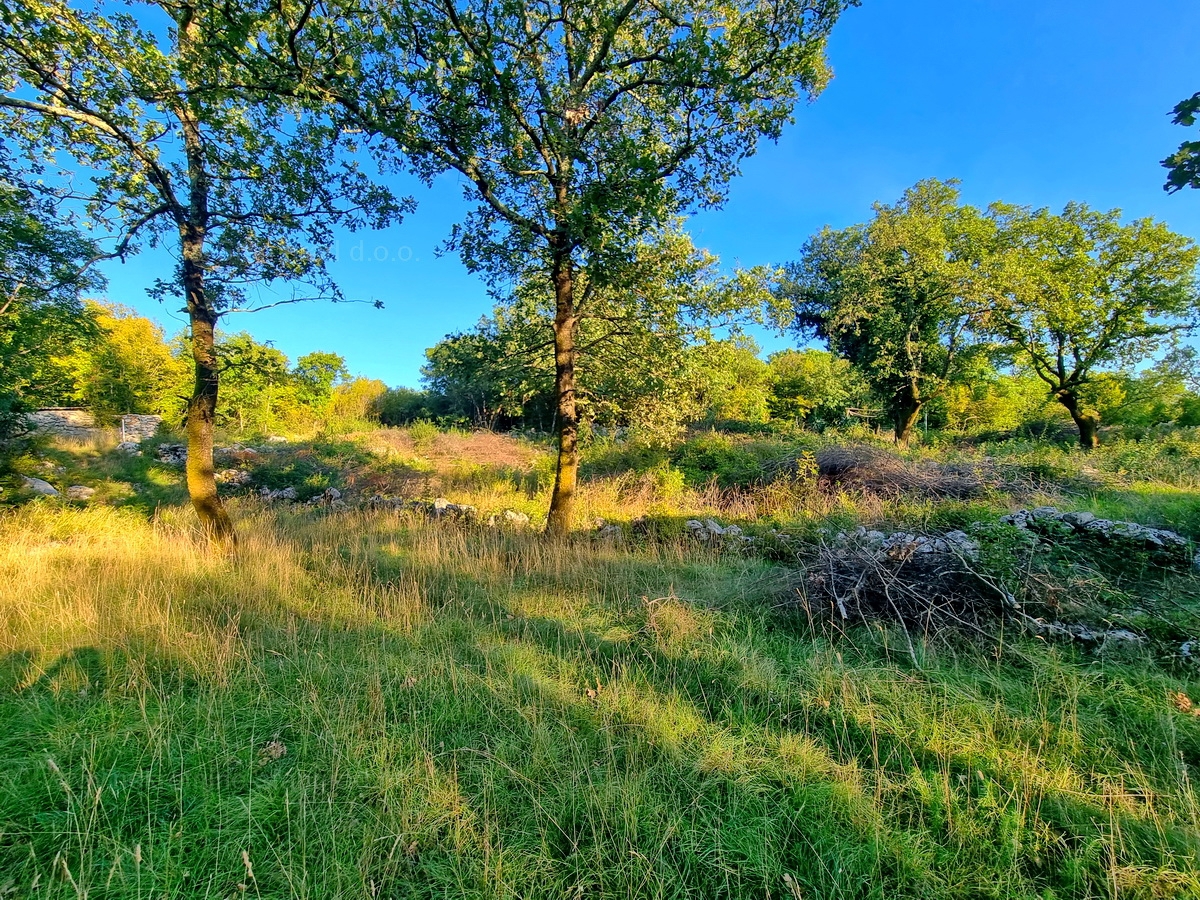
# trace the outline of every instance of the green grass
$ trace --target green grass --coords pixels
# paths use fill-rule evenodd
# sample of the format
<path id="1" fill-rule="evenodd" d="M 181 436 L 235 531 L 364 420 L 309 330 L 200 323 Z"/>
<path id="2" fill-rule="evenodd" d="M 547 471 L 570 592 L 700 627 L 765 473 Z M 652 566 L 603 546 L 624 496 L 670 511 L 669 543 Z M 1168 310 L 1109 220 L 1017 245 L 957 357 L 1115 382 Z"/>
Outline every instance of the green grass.
<path id="1" fill-rule="evenodd" d="M 710 556 L 669 541 L 618 550 L 586 539 L 549 545 L 535 536 L 415 525 L 388 514 L 322 514 L 239 505 L 243 550 L 235 560 L 211 559 L 196 548 L 187 511 L 164 508 L 152 523 L 136 510 L 74 509 L 39 502 L 0 519 L 3 664 L 0 728 L 0 897 L 546 897 L 795 897 L 784 876 L 807 898 L 1200 897 L 1200 820 L 1193 781 L 1200 772 L 1200 718 L 1179 710 L 1171 694 L 1200 698 L 1200 678 L 1141 655 L 1105 659 L 1011 634 L 996 643 L 947 639 L 919 646 L 916 665 L 899 635 L 866 625 L 835 639 L 777 605 L 787 597 L 788 572 L 752 558 Z M 277 760 L 264 750 L 272 740 L 287 748 Z"/>
<path id="2" fill-rule="evenodd" d="M 703 435 L 669 455 L 602 443 L 593 448 L 580 498 L 579 521 L 649 518 L 650 535 L 612 546 L 582 532 L 568 543 L 547 543 L 535 534 L 440 526 L 389 513 L 332 513 L 234 500 L 243 548 L 234 560 L 208 556 L 198 544 L 177 469 L 112 451 L 111 442 L 62 443 L 45 451 L 56 483 L 96 486 L 91 504 L 38 501 L 0 513 L 0 897 L 57 898 L 860 898 L 1200 898 L 1200 715 L 1200 673 L 1170 655 L 1198 623 L 1200 579 L 1070 550 L 1029 555 L 1000 530 L 985 531 L 985 562 L 998 577 L 1022 580 L 1037 607 L 1139 630 L 1152 638 L 1144 650 L 1102 655 L 1005 631 L 990 639 L 949 634 L 922 643 L 879 623 L 835 634 L 795 611 L 796 571 L 761 559 L 700 550 L 682 535 L 684 518 L 702 515 L 805 535 L 864 524 L 938 531 L 992 521 L 1011 507 L 1046 503 L 1169 527 L 1200 539 L 1200 441 L 1186 432 L 1155 442 L 1116 441 L 1092 455 L 1041 442 L 913 448 L 907 460 L 996 464 L 1021 488 L 956 501 L 818 488 L 810 475 L 757 484 L 754 468 L 838 441 L 837 434 L 786 439 Z M 544 445 L 427 429 L 342 436 L 278 448 L 255 464 L 256 482 L 311 493 L 331 484 L 355 494 L 443 495 L 488 513 L 514 507 L 543 521 L 553 469 Z"/>

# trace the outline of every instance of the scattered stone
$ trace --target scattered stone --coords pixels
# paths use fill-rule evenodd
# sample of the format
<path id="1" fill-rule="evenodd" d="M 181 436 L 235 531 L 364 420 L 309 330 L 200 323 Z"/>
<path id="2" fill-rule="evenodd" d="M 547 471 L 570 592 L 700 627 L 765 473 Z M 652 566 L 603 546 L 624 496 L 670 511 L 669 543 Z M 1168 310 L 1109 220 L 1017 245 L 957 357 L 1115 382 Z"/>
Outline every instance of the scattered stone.
<path id="1" fill-rule="evenodd" d="M 1155 564 L 1175 568 L 1200 567 L 1200 560 L 1195 556 L 1191 541 L 1176 532 L 1154 528 L 1137 523 L 1101 519 L 1088 512 L 1061 512 L 1054 507 L 1040 507 L 1030 510 L 1020 510 L 1000 518 L 1001 522 L 1036 534 L 1047 543 L 1078 538 L 1120 551 L 1146 553 Z"/>
<path id="2" fill-rule="evenodd" d="M 21 476 L 24 487 L 42 496 L 59 496 L 59 491 L 51 484 L 39 478 L 28 476 Z"/>
<path id="3" fill-rule="evenodd" d="M 82 485 L 70 485 L 66 491 L 66 497 L 71 500 L 87 501 L 96 493 L 96 489 Z"/>
<path id="4" fill-rule="evenodd" d="M 345 509 L 348 505 L 342 499 L 343 495 L 336 487 L 329 487 L 320 494 L 313 497 L 308 501 L 308 505 L 313 506 L 319 506 L 332 509 Z"/>
<path id="5" fill-rule="evenodd" d="M 596 533 L 602 540 L 617 542 L 624 540 L 625 534 L 624 530 L 621 525 L 614 523 L 607 523 L 600 518 Z"/>
<path id="6" fill-rule="evenodd" d="M 177 443 L 164 443 L 157 447 L 155 453 L 157 459 L 161 462 L 165 464 L 177 467 L 181 467 L 185 465 L 187 460 L 187 448 L 185 444 Z"/>
<path id="7" fill-rule="evenodd" d="M 437 498 L 431 502 L 416 500 L 409 502 L 408 508 L 423 513 L 430 518 L 440 520 L 449 520 L 469 523 L 476 520 L 478 512 L 476 507 L 469 505 L 452 503 L 445 498 Z"/>
<path id="8" fill-rule="evenodd" d="M 267 444 L 287 444 L 289 440 L 285 437 L 281 436 L 270 436 L 266 438 Z"/>
<path id="9" fill-rule="evenodd" d="M 214 448 L 214 459 L 241 464 L 255 461 L 260 454 L 255 449 L 238 444 Z"/>
<path id="10" fill-rule="evenodd" d="M 751 539 L 743 534 L 742 529 L 735 525 L 723 526 L 710 517 L 703 520 L 691 519 L 686 521 L 684 526 L 687 533 L 697 541 L 714 546 L 731 544 L 740 545 L 751 543 Z"/>
<path id="11" fill-rule="evenodd" d="M 274 490 L 264 487 L 260 491 L 260 496 L 268 502 L 285 501 L 295 501 L 297 498 L 297 490 L 293 487 L 289 486 L 281 489 Z"/>
<path id="12" fill-rule="evenodd" d="M 379 494 L 375 494 L 366 501 L 367 508 L 373 510 L 380 510 L 399 511 L 407 508 L 407 501 L 401 498 L 389 497 Z"/>
<path id="13" fill-rule="evenodd" d="M 130 440 L 126 440 L 117 444 L 116 450 L 132 456 L 142 456 L 143 453 L 138 442 Z"/>
<path id="14" fill-rule="evenodd" d="M 978 557 L 979 545 L 964 532 L 957 530 L 941 535 L 927 535 L 904 532 L 896 532 L 889 535 L 876 530 L 869 530 L 859 525 L 853 532 L 839 532 L 833 539 L 834 549 L 854 548 L 857 553 L 865 551 L 870 555 L 898 560 L 906 559 L 915 555 L 932 554 L 949 555 L 972 560 Z"/>
<path id="15" fill-rule="evenodd" d="M 1041 618 L 1022 616 L 1022 620 L 1034 633 L 1044 636 L 1069 639 L 1097 645 L 1100 650 L 1109 646 L 1126 647 L 1139 646 L 1145 641 L 1144 637 L 1126 629 L 1102 629 L 1076 623 L 1048 622 Z"/>
<path id="16" fill-rule="evenodd" d="M 510 509 L 505 509 L 502 514 L 506 522 L 511 526 L 515 528 L 522 528 L 527 527 L 530 523 L 530 517 L 524 513 Z"/>
<path id="17" fill-rule="evenodd" d="M 231 468 L 219 471 L 215 475 L 215 480 L 220 484 L 243 487 L 249 485 L 252 480 L 251 474 L 245 470 Z"/>

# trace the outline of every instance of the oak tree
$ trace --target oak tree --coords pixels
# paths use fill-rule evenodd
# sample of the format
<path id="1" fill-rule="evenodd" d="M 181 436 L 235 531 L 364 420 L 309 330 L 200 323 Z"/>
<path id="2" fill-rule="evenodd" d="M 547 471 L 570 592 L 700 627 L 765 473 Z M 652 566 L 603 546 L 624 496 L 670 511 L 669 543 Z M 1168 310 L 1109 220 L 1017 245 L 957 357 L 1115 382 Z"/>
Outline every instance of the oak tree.
<path id="1" fill-rule="evenodd" d="M 218 545 L 233 546 L 236 533 L 216 488 L 212 461 L 213 427 L 218 401 L 219 371 L 214 335 L 219 318 L 231 311 L 319 297 L 342 299 L 325 268 L 334 225 L 383 225 L 401 206 L 365 176 L 345 152 L 352 138 L 316 109 L 298 104 L 299 91 L 240 63 L 236 50 L 276 26 L 272 4 L 189 0 L 136 3 L 102 2 L 84 7 L 57 0 L 0 0 L 0 126 L 24 151 L 27 176 L 58 186 L 60 200 L 80 206 L 90 223 L 112 236 L 108 254 L 122 259 L 144 245 L 173 248 L 178 267 L 157 282 L 157 295 L 181 297 L 188 316 L 195 381 L 187 412 L 187 487 L 205 533 Z"/>
<path id="2" fill-rule="evenodd" d="M 349 35 L 332 23 L 311 50 L 301 41 L 279 47 L 302 72 L 320 71 L 319 57 L 338 41 L 346 48 L 344 62 L 322 79 L 329 96 L 336 98 L 365 130 L 390 136 L 415 171 L 429 180 L 444 171 L 458 172 L 475 207 L 450 239 L 467 265 L 503 287 L 536 274 L 554 299 L 553 342 L 559 456 L 547 530 L 561 534 L 570 528 L 578 467 L 578 328 L 590 302 L 631 259 L 639 237 L 684 210 L 720 204 L 742 160 L 754 152 L 761 137 L 777 138 L 801 98 L 819 93 L 829 76 L 824 54 L 826 36 L 850 0 L 604 0 L 583 4 L 552 0 L 404 0 L 360 10 L 345 0 L 337 20 L 358 23 Z"/>
<path id="3" fill-rule="evenodd" d="M 976 208 L 960 204 L 957 182 L 928 180 L 914 186 L 894 205 L 877 204 L 872 222 L 841 230 L 825 229 L 806 243 L 799 260 L 787 266 L 777 290 L 781 320 L 803 335 L 815 335 L 827 341 L 832 351 L 851 362 L 886 404 L 898 443 L 908 443 L 922 410 L 952 384 L 966 377 L 978 359 L 992 349 L 978 331 L 984 309 L 985 271 L 993 227 Z"/>
<path id="4" fill-rule="evenodd" d="M 1101 213 L 1080 203 L 1069 203 L 1059 215 L 1046 210 L 994 204 L 990 212 L 998 227 L 998 266 L 991 281 L 986 327 L 1016 350 L 1069 413 L 1079 430 L 1080 445 L 1088 450 L 1098 445 L 1099 413 L 1084 402 L 1083 388 L 1103 370 L 1130 368 L 1168 347 L 1173 337 L 1193 329 L 1197 322 L 1196 268 L 1200 251 L 1190 239 L 1172 232 L 1164 224 L 1148 218 L 1122 224 L 1119 209 Z"/>

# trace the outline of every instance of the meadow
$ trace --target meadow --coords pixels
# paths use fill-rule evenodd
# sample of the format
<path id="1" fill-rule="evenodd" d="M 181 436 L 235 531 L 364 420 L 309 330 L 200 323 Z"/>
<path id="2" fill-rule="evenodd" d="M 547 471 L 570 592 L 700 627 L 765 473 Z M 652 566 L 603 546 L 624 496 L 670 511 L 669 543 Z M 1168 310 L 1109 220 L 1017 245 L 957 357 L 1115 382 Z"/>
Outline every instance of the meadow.
<path id="1" fill-rule="evenodd" d="M 198 540 L 177 469 L 116 451 L 109 439 L 45 447 L 39 456 L 48 478 L 96 487 L 92 501 L 38 500 L 9 506 L 0 518 L 0 898 L 831 898 L 1200 898 L 1200 669 L 1177 652 L 1183 639 L 1200 636 L 1200 576 L 1069 549 L 1026 547 L 995 522 L 1007 510 L 1051 503 L 1200 536 L 1200 438 L 1186 430 L 1149 440 L 1116 440 L 1089 455 L 1046 440 L 974 445 L 948 442 L 900 453 L 865 435 L 745 436 L 699 433 L 672 453 L 595 439 L 587 453 L 579 530 L 564 542 L 540 536 L 553 469 L 544 444 L 486 433 L 441 432 L 426 425 L 298 441 L 247 464 L 260 487 L 295 486 L 302 501 L 332 486 L 344 491 L 349 509 L 266 502 L 247 489 L 230 501 L 242 538 L 236 557 L 213 556 Z M 1137 631 L 1145 641 L 1122 648 L 1049 640 L 1002 621 L 985 634 L 951 629 L 911 635 L 900 621 L 830 621 L 805 602 L 813 546 L 856 524 L 884 530 L 974 528 L 993 574 L 1031 606 Z M 429 521 L 413 512 L 369 509 L 361 502 L 374 495 L 447 498 L 492 514 L 508 508 L 531 515 L 530 529 Z M 697 544 L 684 521 L 709 516 L 763 538 L 754 551 Z M 815 461 L 842 445 L 860 462 L 830 475 Z M 791 535 L 788 552 L 762 552 L 773 533 Z M 622 526 L 616 539 L 597 532 L 595 519 Z"/>

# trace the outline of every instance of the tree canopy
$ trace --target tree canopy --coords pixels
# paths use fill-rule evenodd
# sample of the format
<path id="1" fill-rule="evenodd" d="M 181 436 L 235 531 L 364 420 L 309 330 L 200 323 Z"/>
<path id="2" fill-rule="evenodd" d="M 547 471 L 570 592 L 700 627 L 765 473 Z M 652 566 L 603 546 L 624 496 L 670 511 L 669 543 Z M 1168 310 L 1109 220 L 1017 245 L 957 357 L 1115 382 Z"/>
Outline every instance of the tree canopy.
<path id="1" fill-rule="evenodd" d="M 688 208 L 720 204 L 728 182 L 762 137 L 778 137 L 799 98 L 817 94 L 828 80 L 824 42 L 846 0 L 739 2 L 616 0 L 587 4 L 412 0 L 358 15 L 352 7 L 337 21 L 357 23 L 344 35 L 332 20 L 320 41 L 285 51 L 302 71 L 312 71 L 364 129 L 389 136 L 415 171 L 429 179 L 448 169 L 462 174 L 475 207 L 450 238 L 470 269 L 486 273 L 494 287 L 538 275 L 554 299 L 554 342 L 559 462 L 548 528 L 559 533 L 569 528 L 578 461 L 575 363 L 579 322 L 595 292 L 622 278 L 640 236 Z M 348 65 L 329 68 L 320 61 L 330 41 L 347 48 Z"/>
<path id="2" fill-rule="evenodd" d="M 993 226 L 973 206 L 960 205 L 957 182 L 928 180 L 909 189 L 895 205 L 877 204 L 872 222 L 841 230 L 825 229 L 805 243 L 799 260 L 788 265 L 777 289 L 781 320 L 802 334 L 814 334 L 826 340 L 836 354 L 851 361 L 887 405 L 898 442 L 908 442 L 921 410 L 949 385 L 966 377 L 979 357 L 991 349 L 978 333 L 984 308 L 984 268 Z"/>
<path id="3" fill-rule="evenodd" d="M 211 449 L 219 380 L 214 335 L 217 320 L 227 311 L 315 297 L 341 298 L 325 269 L 334 225 L 383 225 L 402 207 L 357 168 L 346 133 L 317 109 L 296 103 L 296 90 L 262 78 L 230 49 L 270 29 L 276 18 L 273 4 L 145 2 L 133 5 L 103 2 L 84 10 L 59 0 L 0 0 L 0 126 L 22 151 L 27 179 L 47 175 L 60 200 L 80 204 L 93 226 L 111 231 L 109 254 L 122 259 L 142 245 L 171 241 L 180 262 L 176 274 L 158 279 L 156 294 L 183 298 L 189 317 L 196 380 L 188 410 L 188 488 L 204 528 L 220 544 L 231 545 L 235 535 L 213 480 Z M 254 289 L 277 283 L 292 293 L 262 298 Z M 62 155 L 73 160 L 75 172 L 59 170 Z"/>
<path id="4" fill-rule="evenodd" d="M 1015 348 L 1073 418 L 1083 447 L 1094 447 L 1098 440 L 1099 413 L 1083 404 L 1080 390 L 1102 370 L 1135 366 L 1168 346 L 1173 336 L 1193 329 L 1197 322 L 1196 268 L 1200 251 L 1190 239 L 1170 231 L 1163 223 L 1144 218 L 1122 225 L 1119 209 L 1101 213 L 1080 203 L 1069 203 L 1061 213 L 997 204 L 990 211 L 997 224 L 1000 243 L 985 327 Z"/>

